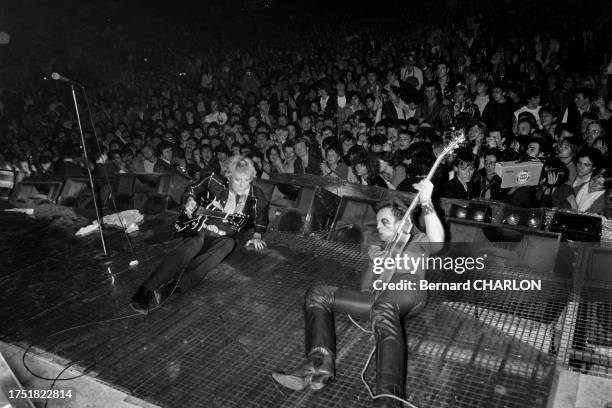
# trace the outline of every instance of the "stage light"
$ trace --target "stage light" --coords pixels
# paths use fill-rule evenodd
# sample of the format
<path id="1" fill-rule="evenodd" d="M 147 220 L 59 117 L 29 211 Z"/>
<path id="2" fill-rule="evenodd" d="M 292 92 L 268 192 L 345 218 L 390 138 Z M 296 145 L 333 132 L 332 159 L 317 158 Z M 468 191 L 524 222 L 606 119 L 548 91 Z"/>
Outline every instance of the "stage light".
<path id="1" fill-rule="evenodd" d="M 490 207 L 486 204 L 475 202 L 470 202 L 467 208 L 466 213 L 466 218 L 479 222 L 490 223 L 492 218 L 492 212 Z"/>
<path id="2" fill-rule="evenodd" d="M 508 224 L 511 225 L 518 225 L 520 218 L 518 215 L 519 214 L 512 213 L 510 214 L 508 214 L 504 221 Z"/>
<path id="3" fill-rule="evenodd" d="M 453 204 L 451 208 L 450 215 L 453 217 L 461 219 L 465 219 L 467 216 L 467 210 L 466 208 L 456 204 Z"/>
<path id="4" fill-rule="evenodd" d="M 540 229 L 544 219 L 544 209 L 534 209 L 514 207 L 507 206 L 503 210 L 502 223 L 514 226 L 519 226 L 528 227 L 534 229 Z"/>
<path id="5" fill-rule="evenodd" d="M 529 227 L 534 228 L 539 228 L 540 224 L 539 220 L 536 217 L 532 216 L 527 221 Z"/>

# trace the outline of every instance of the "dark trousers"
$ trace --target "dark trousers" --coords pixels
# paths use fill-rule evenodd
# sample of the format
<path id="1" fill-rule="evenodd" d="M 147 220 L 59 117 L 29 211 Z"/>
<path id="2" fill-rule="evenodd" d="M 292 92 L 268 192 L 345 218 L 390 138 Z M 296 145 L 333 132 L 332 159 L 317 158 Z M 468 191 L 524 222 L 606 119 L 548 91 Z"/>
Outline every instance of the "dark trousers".
<path id="1" fill-rule="evenodd" d="M 196 235 L 185 239 L 172 251 L 166 256 L 146 280 L 143 284 L 146 288 L 152 291 L 156 289 L 163 284 L 173 279 L 178 279 L 182 271 L 184 271 L 181 281 L 180 286 L 183 292 L 188 290 L 199 284 L 205 277 L 209 271 L 219 264 L 233 249 L 235 245 L 235 241 L 232 237 L 211 235 L 202 231 Z"/>
<path id="2" fill-rule="evenodd" d="M 345 313 L 355 317 L 371 319 L 377 345 L 376 358 L 376 394 L 387 393 L 402 396 L 404 387 L 406 362 L 405 357 L 405 343 L 402 318 L 415 316 L 425 307 L 427 295 L 426 291 L 385 291 L 377 299 L 373 292 L 351 290 L 321 285 L 310 288 L 305 296 L 304 308 L 306 337 L 306 354 L 309 355 L 316 347 L 324 347 L 335 356 L 336 352 L 334 313 Z M 400 281 L 402 274 L 396 274 L 391 281 Z"/>

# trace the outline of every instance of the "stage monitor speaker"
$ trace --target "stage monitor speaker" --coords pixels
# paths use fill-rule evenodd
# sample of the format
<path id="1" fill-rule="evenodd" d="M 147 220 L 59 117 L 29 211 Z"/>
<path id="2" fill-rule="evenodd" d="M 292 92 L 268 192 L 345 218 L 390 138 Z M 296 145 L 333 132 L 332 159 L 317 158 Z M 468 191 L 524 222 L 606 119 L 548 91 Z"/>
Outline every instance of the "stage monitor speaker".
<path id="1" fill-rule="evenodd" d="M 498 264 L 507 264 L 509 270 L 513 269 L 531 271 L 541 277 L 552 277 L 557 271 L 562 275 L 554 275 L 564 278 L 568 278 L 567 271 L 555 270 L 556 257 L 560 247 L 561 239 L 560 234 L 538 230 L 526 227 L 491 224 L 486 224 L 473 221 L 448 218 L 451 249 L 455 243 L 468 243 L 472 252 L 487 253 L 489 261 Z"/>
<path id="2" fill-rule="evenodd" d="M 545 218 L 545 213 L 543 208 L 535 209 L 525 208 L 508 206 L 504 206 L 502 212 L 501 223 L 511 226 L 520 226 L 535 229 L 541 229 Z"/>
<path id="3" fill-rule="evenodd" d="M 376 213 L 374 207 L 378 200 L 370 198 L 350 196 L 343 196 L 340 201 L 330 229 L 330 233 L 328 236 L 329 241 L 352 243 L 357 243 L 364 244 L 375 241 L 377 237 L 376 224 Z"/>
<path id="4" fill-rule="evenodd" d="M 273 194 L 277 184 L 269 180 L 256 180 L 255 183 L 256 186 L 259 187 L 268 201 L 272 201 Z"/>
<path id="5" fill-rule="evenodd" d="M 574 255 L 566 243 L 561 242 L 560 234 L 542 231 L 527 227 L 480 223 L 473 221 L 449 218 L 450 241 L 443 256 L 456 259 L 483 258 L 484 268 L 480 270 L 468 270 L 461 274 L 434 271 L 443 280 L 462 282 L 480 280 L 487 282 L 507 280 L 535 280 L 541 283 L 541 290 L 510 291 L 502 290 L 472 290 L 466 293 L 452 292 L 446 296 L 452 301 L 462 301 L 474 303 L 485 308 L 522 317 L 547 324 L 558 319 L 572 294 L 574 271 Z"/>
<path id="6" fill-rule="evenodd" d="M 549 231 L 561 233 L 563 238 L 574 241 L 595 242 L 600 241 L 602 230 L 602 219 L 599 217 L 586 215 L 561 212 L 556 212 L 553 217 L 549 227 Z"/>
<path id="7" fill-rule="evenodd" d="M 117 175 L 117 181 L 115 194 L 118 196 L 121 195 L 126 195 L 130 196 L 133 194 L 136 177 L 135 174 L 129 173 L 122 173 Z"/>
<path id="8" fill-rule="evenodd" d="M 575 354 L 574 365 L 580 367 L 586 362 L 587 366 L 594 364 L 607 367 L 612 367 L 611 359 L 606 358 L 612 351 L 612 275 L 609 270 L 612 263 L 612 247 L 596 247 L 587 247 L 585 253 L 586 263 L 584 284 L 581 291 L 572 348 L 578 350 L 588 350 L 588 352 Z"/>
<path id="9" fill-rule="evenodd" d="M 46 201 L 53 203 L 55 203 L 63 185 L 64 181 L 22 181 L 16 185 L 12 192 L 9 202 L 16 207 L 30 207 Z"/>
<path id="10" fill-rule="evenodd" d="M 89 194 L 89 199 L 91 199 L 91 191 L 89 187 L 89 180 L 84 178 L 71 178 L 67 179 L 62 188 L 57 201 L 59 205 L 79 207 L 79 197 L 85 193 Z"/>
<path id="11" fill-rule="evenodd" d="M 132 189 L 128 194 L 134 197 L 134 207 L 142 210 L 146 201 L 150 196 L 160 195 L 166 197 L 167 202 L 167 206 L 176 206 L 181 205 L 186 188 L 191 184 L 190 180 L 178 174 L 168 173 L 136 173 L 130 175 L 135 178 L 131 185 Z"/>
<path id="12" fill-rule="evenodd" d="M 298 232 L 306 234 L 315 231 L 320 231 L 329 228 L 337 209 L 340 199 L 338 196 L 318 186 L 294 186 L 298 192 L 297 200 L 277 200 L 270 203 L 269 218 L 269 227 L 273 230 Z"/>

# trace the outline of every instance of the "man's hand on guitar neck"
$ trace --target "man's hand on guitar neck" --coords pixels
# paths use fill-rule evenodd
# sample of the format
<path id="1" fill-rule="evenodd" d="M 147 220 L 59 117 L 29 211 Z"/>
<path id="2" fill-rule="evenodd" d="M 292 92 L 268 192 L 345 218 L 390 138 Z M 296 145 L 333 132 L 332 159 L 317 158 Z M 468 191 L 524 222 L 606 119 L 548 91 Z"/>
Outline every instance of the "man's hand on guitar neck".
<path id="1" fill-rule="evenodd" d="M 430 180 L 424 179 L 419 182 L 420 183 L 413 184 L 413 188 L 420 192 L 419 199 L 420 204 L 426 203 L 430 203 L 432 199 L 432 195 L 434 186 Z"/>

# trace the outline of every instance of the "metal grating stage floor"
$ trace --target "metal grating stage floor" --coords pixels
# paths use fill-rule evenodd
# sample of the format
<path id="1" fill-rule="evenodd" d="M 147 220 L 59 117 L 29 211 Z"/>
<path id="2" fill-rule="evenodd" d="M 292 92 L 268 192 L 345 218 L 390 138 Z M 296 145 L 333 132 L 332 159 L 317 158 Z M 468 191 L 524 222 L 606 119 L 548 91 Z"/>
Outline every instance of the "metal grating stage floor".
<path id="1" fill-rule="evenodd" d="M 295 367 L 303 360 L 303 321 L 301 309 L 303 294 L 310 285 L 321 283 L 356 287 L 367 260 L 358 247 L 320 240 L 320 236 L 303 237 L 287 233 L 267 233 L 268 250 L 258 253 L 239 245 L 226 261 L 209 274 L 204 284 L 188 294 L 178 296 L 147 317 L 133 316 L 127 302 L 147 274 L 177 241 L 170 240 L 170 218 L 149 220 L 132 239 L 141 265 L 133 269 L 127 266 L 132 257 L 121 233 L 111 231 L 106 235 L 112 258 L 103 258 L 96 234 L 78 240 L 54 220 L 42 221 L 14 215 L 0 214 L 0 246 L 4 255 L 0 260 L 0 288 L 4 301 L 0 313 L 0 340 L 26 347 L 32 345 L 32 353 L 47 352 L 58 356 L 67 363 L 76 361 L 79 369 L 114 387 L 164 407 L 368 407 L 372 404 L 358 376 L 374 344 L 372 337 L 358 329 L 344 316 L 336 316 L 338 339 L 337 381 L 320 391 L 294 392 L 279 388 L 269 375 L 274 370 Z M 545 407 L 557 369 L 577 369 L 612 378 L 610 356 L 586 346 L 582 334 L 599 313 L 610 314 L 610 306 L 586 307 L 581 300 L 586 294 L 567 281 L 551 282 L 550 290 L 555 291 L 555 302 L 526 301 L 518 292 L 507 292 L 494 299 L 450 299 L 440 291 L 432 294 L 426 310 L 405 324 L 408 343 L 406 396 L 417 407 Z M 512 276 L 520 272 L 498 266 L 498 276 Z M 372 384 L 374 377 L 373 363 L 365 375 Z M 598 358 L 585 363 L 585 353 Z"/>

